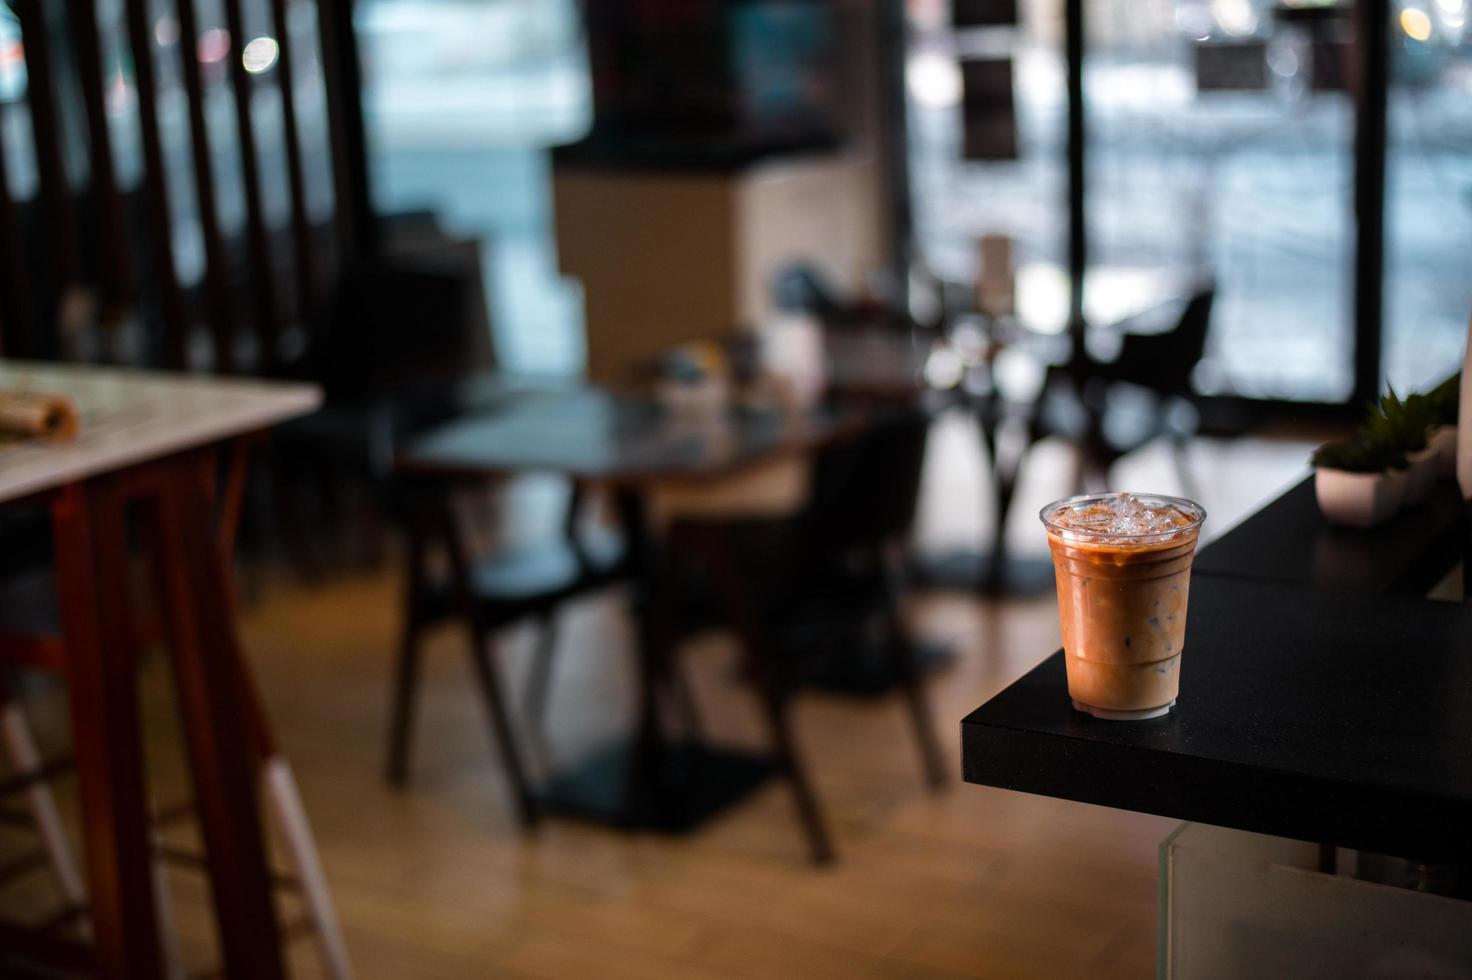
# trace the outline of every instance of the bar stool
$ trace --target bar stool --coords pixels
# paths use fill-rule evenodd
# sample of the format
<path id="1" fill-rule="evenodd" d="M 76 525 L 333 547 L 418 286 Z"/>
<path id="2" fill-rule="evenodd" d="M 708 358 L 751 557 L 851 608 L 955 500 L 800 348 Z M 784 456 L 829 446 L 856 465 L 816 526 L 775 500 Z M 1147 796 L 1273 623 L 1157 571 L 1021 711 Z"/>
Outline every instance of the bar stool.
<path id="1" fill-rule="evenodd" d="M 320 860 L 291 767 L 276 745 L 254 682 L 234 648 L 218 653 L 231 656 L 243 702 L 242 711 L 270 810 L 293 870 L 290 875 L 272 874 L 275 885 L 299 893 L 306 908 L 306 928 L 287 926 L 287 936 L 309 931 L 316 939 L 324 971 L 332 980 L 348 980 L 354 976 Z M 16 775 L 0 785 L 0 799 L 24 793 L 31 826 L 39 838 L 40 850 L 0 869 L 0 883 L 47 863 L 64 903 L 38 930 L 44 938 L 75 922 L 87 937 L 86 891 L 49 782 L 72 767 L 69 759 L 43 760 L 21 704 L 12 687 L 0 679 L 0 741 Z M 165 974 L 172 980 L 184 978 L 184 967 L 170 919 L 164 870 L 166 863 L 204 869 L 208 863 L 198 854 L 164 844 L 158 831 L 196 815 L 193 802 L 156 807 L 153 822 L 154 898 L 158 906 Z M 27 624 L 25 629 L 0 632 L 0 664 L 19 665 L 65 677 L 65 649 L 59 630 Z M 217 546 L 228 569 L 243 498 L 250 443 L 242 441 L 234 445 L 221 493 L 211 480 L 210 495 L 218 499 Z M 126 640 L 138 654 L 160 636 L 156 615 L 141 610 L 133 618 Z M 28 595 L 26 605 L 33 610 L 47 604 L 45 595 Z M 26 944 L 43 959 L 67 959 L 46 956 L 47 943 Z M 6 925 L 2 930 L 9 939 L 15 927 Z"/>

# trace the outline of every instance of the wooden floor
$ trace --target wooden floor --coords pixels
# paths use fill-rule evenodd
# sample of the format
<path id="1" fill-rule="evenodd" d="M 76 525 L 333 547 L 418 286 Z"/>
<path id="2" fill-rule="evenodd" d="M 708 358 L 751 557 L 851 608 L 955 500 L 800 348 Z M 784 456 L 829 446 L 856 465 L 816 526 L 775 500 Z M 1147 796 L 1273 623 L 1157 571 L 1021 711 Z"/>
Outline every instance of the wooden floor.
<path id="1" fill-rule="evenodd" d="M 471 683 L 460 633 L 435 634 L 423 693 L 414 784 L 408 793 L 390 792 L 380 778 L 390 657 L 398 619 L 396 576 L 382 571 L 309 587 L 289 579 L 269 586 L 245 614 L 244 640 L 282 744 L 296 768 L 359 973 L 363 978 L 596 977 L 1147 977 L 1155 970 L 1156 847 L 1174 825 L 1170 820 L 953 783 L 939 794 L 926 791 L 900 704 L 807 696 L 797 708 L 798 734 L 833 824 L 841 862 L 829 870 L 809 867 L 785 785 L 775 782 L 710 827 L 686 839 L 636 836 L 554 819 L 530 838 L 517 832 Z M 916 596 L 912 613 L 923 634 L 953 642 L 959 657 L 930 684 L 946 751 L 959 774 L 959 718 L 1058 646 L 1053 599 L 985 602 L 958 595 Z M 631 701 L 629 626 L 616 593 L 569 609 L 554 692 L 549 752 L 555 764 L 572 760 L 628 724 Z M 1307 446 L 1299 440 L 1257 440 L 1196 445 L 1193 455 L 1211 530 L 1220 531 L 1291 480 L 1303 467 Z M 933 444 L 919 537 L 926 544 L 965 543 L 986 527 L 973 435 L 959 422 L 942 426 Z M 712 732 L 734 744 L 761 745 L 755 702 L 735 680 L 728 641 L 712 635 L 687 650 L 689 669 Z M 146 675 L 151 757 L 160 800 L 177 791 L 179 760 L 166 677 L 155 662 Z M 1067 490 L 1065 452 L 1044 445 L 1021 490 L 1013 532 L 1019 547 L 1040 551 L 1035 509 Z M 202 967 L 212 954 L 203 885 L 186 874 L 170 874 L 175 909 L 191 962 Z M 1147 453 L 1119 470 L 1119 485 L 1172 492 L 1181 489 L 1165 454 Z M 64 714 L 54 693 L 32 698 L 38 728 L 51 746 L 64 742 Z M 513 630 L 501 648 L 512 675 L 520 677 L 531 638 Z M 291 953 L 296 977 L 320 976 L 308 943 Z"/>

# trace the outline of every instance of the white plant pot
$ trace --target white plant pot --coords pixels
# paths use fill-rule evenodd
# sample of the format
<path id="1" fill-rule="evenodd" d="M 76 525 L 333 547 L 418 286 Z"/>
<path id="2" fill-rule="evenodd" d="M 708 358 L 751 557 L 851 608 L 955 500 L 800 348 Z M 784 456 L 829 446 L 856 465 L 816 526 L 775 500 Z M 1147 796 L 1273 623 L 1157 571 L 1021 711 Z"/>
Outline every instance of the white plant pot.
<path id="1" fill-rule="evenodd" d="M 1457 426 L 1452 425 L 1442 425 L 1433 429 L 1428 438 L 1428 448 L 1434 449 L 1437 454 L 1439 476 L 1454 476 L 1456 468 Z"/>
<path id="2" fill-rule="evenodd" d="M 1428 498 L 1434 489 L 1439 474 L 1440 460 L 1437 450 L 1429 444 L 1421 450 L 1407 454 L 1408 467 L 1406 471 L 1408 478 L 1404 502 L 1409 505 L 1419 503 Z"/>
<path id="3" fill-rule="evenodd" d="M 1315 493 L 1320 510 L 1329 522 L 1347 527 L 1370 528 L 1393 517 L 1402 501 L 1408 477 L 1405 471 L 1363 473 L 1321 468 L 1315 472 Z"/>

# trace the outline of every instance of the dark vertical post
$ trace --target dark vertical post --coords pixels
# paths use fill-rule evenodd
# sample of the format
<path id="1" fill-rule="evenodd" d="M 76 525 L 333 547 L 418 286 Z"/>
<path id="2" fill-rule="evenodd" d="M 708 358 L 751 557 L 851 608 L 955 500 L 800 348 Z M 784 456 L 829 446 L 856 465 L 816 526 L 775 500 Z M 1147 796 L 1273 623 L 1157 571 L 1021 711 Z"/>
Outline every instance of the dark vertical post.
<path id="1" fill-rule="evenodd" d="M 1085 206 L 1085 109 L 1083 83 L 1084 27 L 1083 0 L 1065 0 L 1065 36 L 1067 87 L 1067 140 L 1068 270 L 1070 286 L 1069 327 L 1073 342 L 1073 362 L 1078 366 L 1083 355 L 1086 326 L 1084 315 L 1084 281 L 1087 259 L 1087 230 Z"/>
<path id="2" fill-rule="evenodd" d="M 319 1 L 317 5 L 332 152 L 337 221 L 342 263 L 346 265 L 358 259 L 371 259 L 378 254 L 380 243 L 372 205 L 365 126 L 362 111 L 362 73 L 353 21 L 353 0 Z"/>
<path id="3" fill-rule="evenodd" d="M 28 276 L 22 267 L 23 248 L 19 234 L 16 211 L 10 193 L 5 143 L 3 138 L 4 108 L 0 108 L 0 290 L 0 315 L 4 315 L 0 331 L 0 353 L 13 357 L 33 356 L 34 305 Z"/>
<path id="4" fill-rule="evenodd" d="M 57 594 L 63 632 L 67 685 L 86 863 L 96 976 L 110 980 L 164 976 L 148 843 L 151 836 L 147 813 L 146 764 L 142 753 L 137 663 L 130 644 L 115 642 L 133 628 L 129 608 L 125 503 L 119 481 L 105 478 L 90 484 L 69 484 L 51 499 Z"/>
<path id="5" fill-rule="evenodd" d="M 68 0 L 66 5 L 88 135 L 88 153 L 92 202 L 100 227 L 101 278 L 106 303 L 113 312 L 132 298 L 129 252 L 121 199 L 118 189 L 106 112 L 100 41 L 96 19 L 96 6 L 93 0 Z"/>
<path id="6" fill-rule="evenodd" d="M 205 255 L 204 288 L 214 344 L 214 367 L 217 372 L 228 373 L 234 368 L 233 346 L 236 333 L 236 317 L 229 293 L 229 266 L 219 225 L 214 183 L 214 170 L 205 112 L 203 78 L 197 50 L 198 26 L 193 0 L 178 0 L 177 11 L 180 27 L 180 56 L 188 109 L 191 149 L 199 220 Z"/>
<path id="7" fill-rule="evenodd" d="M 231 38 L 231 48 L 227 58 L 232 87 L 246 211 L 247 250 L 253 272 L 252 291 L 255 306 L 258 348 L 264 365 L 273 370 L 278 363 L 279 314 L 274 273 L 261 193 L 259 158 L 253 123 L 252 107 L 253 85 L 242 58 L 245 36 L 239 0 L 225 0 L 224 9 L 227 29 Z"/>
<path id="8" fill-rule="evenodd" d="M 36 356 L 54 356 L 57 351 L 56 317 L 64 292 L 79 280 L 79 265 L 71 193 L 61 152 L 54 69 L 47 21 L 41 0 L 16 0 L 14 8 L 20 23 L 27 73 L 27 97 L 38 176 L 41 215 L 41 237 L 48 260 L 38 266 L 43 278 L 42 322 L 50 325 L 39 333 L 31 353 Z"/>
<path id="9" fill-rule="evenodd" d="M 909 162 L 908 110 L 905 73 L 908 47 L 908 18 L 903 0 L 882 0 L 879 6 L 876 43 L 879 66 L 880 105 L 878 138 L 881 146 L 885 216 L 888 229 L 890 271 L 896 292 L 893 299 L 898 306 L 907 308 L 910 264 L 914 244 Z"/>
<path id="10" fill-rule="evenodd" d="M 157 108 L 157 92 L 151 44 L 152 34 L 146 0 L 126 0 L 125 14 L 138 101 L 142 149 L 144 161 L 143 192 L 152 232 L 149 236 L 152 253 L 152 279 L 156 282 L 164 331 L 163 357 L 166 365 L 177 370 L 188 368 L 188 322 L 178 280 L 172 245 L 173 224 L 168 200 Z"/>
<path id="11" fill-rule="evenodd" d="M 1385 183 L 1386 175 L 1389 0 L 1359 0 L 1355 5 L 1356 18 L 1355 31 L 1358 60 L 1354 95 L 1355 111 L 1355 166 L 1354 203 L 1356 222 L 1354 278 L 1354 402 L 1363 403 L 1378 396 L 1381 382 L 1381 337 L 1383 318 L 1383 287 L 1385 248 Z"/>
<path id="12" fill-rule="evenodd" d="M 225 976 L 233 980 L 283 980 L 279 927 L 274 913 L 257 788 L 261 759 L 254 754 L 249 719 L 249 695 L 241 688 L 240 657 L 229 585 L 213 531 L 209 483 L 214 457 L 195 455 L 160 463 L 155 471 L 159 486 L 146 500 L 144 531 L 150 547 L 155 587 L 171 660 L 203 840 Z"/>
<path id="13" fill-rule="evenodd" d="M 291 37 L 285 0 L 271 0 L 271 10 L 279 47 L 276 73 L 282 100 L 282 124 L 291 206 L 291 227 L 296 260 L 294 264 L 297 296 L 297 319 L 305 323 L 312 314 L 316 296 L 315 260 L 306 201 L 303 157 L 296 114 L 295 98 L 294 45 Z"/>

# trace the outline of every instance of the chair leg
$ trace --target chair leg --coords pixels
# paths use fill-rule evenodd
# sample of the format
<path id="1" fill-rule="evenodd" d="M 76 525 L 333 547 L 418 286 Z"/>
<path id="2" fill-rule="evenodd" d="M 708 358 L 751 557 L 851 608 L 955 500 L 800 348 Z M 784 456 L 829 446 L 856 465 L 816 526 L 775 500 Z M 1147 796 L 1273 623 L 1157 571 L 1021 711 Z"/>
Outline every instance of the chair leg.
<path id="1" fill-rule="evenodd" d="M 884 626 L 888 641 L 886 645 L 896 674 L 901 680 L 914 727 L 926 780 L 930 787 L 939 789 L 948 781 L 943 754 L 936 736 L 930 705 L 912 634 L 904 618 L 900 604 L 904 577 L 905 558 L 903 546 L 897 546 L 880 554 Z"/>
<path id="2" fill-rule="evenodd" d="M 558 638 L 558 625 L 555 611 L 548 611 L 537 619 L 538 636 L 533 652 L 524 694 L 524 702 L 528 727 L 539 740 L 545 740 L 545 723 Z"/>
<path id="3" fill-rule="evenodd" d="M 788 708 L 788 699 L 766 664 L 759 664 L 756 671 L 763 704 L 763 709 L 775 743 L 779 761 L 788 779 L 800 820 L 808 839 L 812 861 L 818 866 L 832 864 L 837 858 L 823 816 L 792 736 Z"/>
<path id="4" fill-rule="evenodd" d="M 548 738 L 546 721 L 558 639 L 557 621 L 554 612 L 549 612 L 537 618 L 537 634 L 522 699 L 525 718 L 524 728 L 528 742 L 528 750 L 540 774 L 548 774 L 551 770 L 551 750 Z"/>
<path id="5" fill-rule="evenodd" d="M 74 906 L 86 905 L 86 894 L 81 874 L 51 789 L 46 782 L 37 780 L 25 789 L 25 796 L 40 840 L 60 892 L 67 903 Z M 20 775 L 33 774 L 41 768 L 42 760 L 32 732 L 18 703 L 4 689 L 0 690 L 0 734 L 14 770 Z"/>
<path id="6" fill-rule="evenodd" d="M 297 877 L 301 884 L 308 915 L 312 922 L 325 975 L 332 980 L 352 980 L 353 974 L 344 940 L 306 813 L 290 766 L 284 757 L 277 755 L 263 760 L 264 788 Z"/>
<path id="7" fill-rule="evenodd" d="M 307 815 L 289 764 L 278 748 L 257 687 L 245 662 L 236 656 L 238 683 L 244 702 L 247 725 L 258 765 L 265 799 L 285 847 L 288 858 L 299 882 L 325 975 L 330 980 L 352 980 L 353 974 L 345 943 Z M 178 957 L 165 946 L 171 968 Z M 422 567 L 422 562 L 411 564 L 411 569 Z M 158 887 L 161 895 L 164 886 L 160 877 Z M 412 597 L 418 592 L 410 590 L 412 614 Z"/>
<path id="8" fill-rule="evenodd" d="M 160 931 L 160 939 L 166 980 L 186 980 L 187 974 L 172 911 L 172 901 L 167 881 L 167 869 L 164 859 L 156 856 L 153 862 L 153 891 Z"/>
<path id="9" fill-rule="evenodd" d="M 703 740 L 705 730 L 700 709 L 687 675 L 678 662 L 670 664 L 668 685 L 685 726 L 685 730 L 689 737 L 699 740 Z"/>
<path id="10" fill-rule="evenodd" d="M 918 668 L 914 644 L 903 624 L 896 621 L 897 617 L 891 620 L 891 638 L 888 645 L 897 675 L 901 678 L 919 749 L 927 784 L 934 789 L 942 788 L 948 781 L 943 754 L 935 734 L 931 710 L 923 679 Z"/>
<path id="11" fill-rule="evenodd" d="M 540 818 L 540 807 L 531 789 L 503 692 L 502 684 L 487 630 L 483 627 L 478 607 L 473 594 L 469 562 L 452 511 L 442 508 L 438 520 L 447 551 L 459 606 L 469 634 L 471 664 L 487 708 L 494 742 L 515 794 L 519 818 L 523 828 L 532 828 Z"/>
<path id="12" fill-rule="evenodd" d="M 787 687 L 777 675 L 777 665 L 773 659 L 774 645 L 769 641 L 767 619 L 739 572 L 724 532 L 716 531 L 704 545 L 710 549 L 718 587 L 740 635 L 751 671 L 761 696 L 763 709 L 776 749 L 779 763 L 788 779 L 801 822 L 808 839 L 812 861 L 818 865 L 827 865 L 837 859 L 821 810 L 792 736 L 788 708 Z"/>
<path id="13" fill-rule="evenodd" d="M 487 710 L 492 730 L 492 737 L 516 797 L 519 820 L 524 828 L 530 828 L 536 824 L 540 815 L 540 808 L 531 790 L 527 774 L 518 749 L 514 731 L 504 699 L 499 674 L 490 640 L 477 628 L 471 628 L 472 642 L 471 661 Z"/>
<path id="14" fill-rule="evenodd" d="M 424 537 L 415 530 L 410 536 L 405 579 L 404 622 L 393 689 L 386 770 L 386 777 L 390 784 L 401 789 L 407 787 L 409 774 L 409 756 L 413 722 L 413 713 L 419 674 L 419 639 L 420 625 L 417 612 L 418 597 L 422 589 L 425 546 Z"/>

